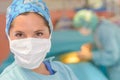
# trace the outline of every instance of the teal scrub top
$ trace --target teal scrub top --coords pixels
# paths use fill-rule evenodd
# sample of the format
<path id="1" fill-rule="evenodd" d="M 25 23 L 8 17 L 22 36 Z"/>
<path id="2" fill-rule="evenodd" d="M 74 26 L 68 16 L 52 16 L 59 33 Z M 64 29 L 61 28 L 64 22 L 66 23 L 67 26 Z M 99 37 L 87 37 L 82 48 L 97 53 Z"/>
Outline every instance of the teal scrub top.
<path id="1" fill-rule="evenodd" d="M 119 27 L 116 25 L 106 20 L 103 20 L 97 28 L 95 34 L 95 41 L 98 45 L 98 49 L 99 50 L 93 51 L 93 62 L 97 65 L 101 65 L 106 66 L 107 70 L 107 74 L 110 80 L 120 80 L 120 74 L 119 76 L 120 72 L 120 27 Z"/>
<path id="2" fill-rule="evenodd" d="M 89 62 L 79 62 L 81 63 L 73 64 L 67 64 L 73 71 L 78 78 L 80 80 L 108 80 L 108 78 L 96 67 L 94 66 L 96 65 L 94 65 Z"/>
<path id="3" fill-rule="evenodd" d="M 16 62 L 14 62 L 4 70 L 2 74 L 0 76 L 0 80 L 79 80 L 77 78 L 71 69 L 65 65 L 59 62 L 50 60 L 50 64 L 52 68 L 55 72 L 54 74 L 50 75 L 45 75 L 36 73 L 28 69 L 23 68 L 17 65 Z"/>

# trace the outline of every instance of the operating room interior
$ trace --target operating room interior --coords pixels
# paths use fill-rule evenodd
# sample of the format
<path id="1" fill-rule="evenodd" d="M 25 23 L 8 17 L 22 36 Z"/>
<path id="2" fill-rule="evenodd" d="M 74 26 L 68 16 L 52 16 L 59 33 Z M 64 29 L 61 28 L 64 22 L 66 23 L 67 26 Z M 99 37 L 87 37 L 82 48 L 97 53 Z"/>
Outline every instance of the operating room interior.
<path id="1" fill-rule="evenodd" d="M 112 80 L 114 79 L 110 79 L 108 73 L 108 66 L 104 65 L 105 63 L 101 65 L 98 65 L 91 60 L 83 60 L 80 58 L 79 58 L 77 54 L 83 50 L 84 50 L 84 53 L 88 53 L 86 52 L 88 48 L 86 48 L 82 47 L 86 44 L 92 43 L 95 43 L 93 36 L 95 36 L 91 33 L 95 33 L 93 32 L 90 33 L 85 30 L 81 30 L 81 29 L 75 27 L 73 22 L 74 22 L 75 15 L 80 11 L 85 10 L 94 12 L 98 18 L 102 20 L 107 20 L 114 24 L 118 27 L 120 28 L 120 0 L 43 0 L 47 5 L 50 11 L 50 13 L 53 25 L 53 30 L 54 30 L 51 37 L 52 44 L 50 52 L 47 54 L 46 58 L 53 57 L 55 61 L 60 61 L 65 64 L 69 66 L 78 78 L 80 80 L 104 80 L 109 79 L 107 80 Z M 11 2 L 13 0 L 0 0 L 0 74 L 3 72 L 5 68 L 11 64 L 14 60 L 14 56 L 10 51 L 9 47 L 8 40 L 5 33 L 6 19 L 6 10 L 8 6 Z M 100 49 L 99 50 L 99 46 L 94 46 L 94 44 L 91 46 L 92 45 L 87 45 L 87 47 L 89 47 L 91 52 L 95 52 L 101 50 L 101 51 L 104 50 L 104 46 L 101 46 L 101 44 L 98 43 L 98 45 L 100 45 Z M 96 22 L 92 19 L 88 19 L 88 23 L 91 22 Z M 88 16 L 88 18 L 90 18 L 92 16 L 90 15 L 83 14 L 83 16 Z M 119 40 L 115 40 L 117 41 L 117 45 L 120 45 L 120 38 Z M 84 24 L 84 26 L 88 26 L 91 24 Z M 116 47 L 120 50 L 120 46 L 118 46 Z M 120 52 L 119 50 L 119 54 L 115 56 L 120 56 Z M 120 57 L 118 62 L 119 63 L 120 61 Z M 118 33 L 119 34 L 120 33 L 119 30 Z M 103 61 L 102 59 L 101 57 L 101 61 Z M 108 34 L 111 35 L 112 37 L 112 34 Z M 100 21 L 98 22 L 99 24 L 100 22 Z M 99 26 L 99 25 L 100 24 L 96 25 Z M 107 40 L 106 43 L 107 45 Z"/>

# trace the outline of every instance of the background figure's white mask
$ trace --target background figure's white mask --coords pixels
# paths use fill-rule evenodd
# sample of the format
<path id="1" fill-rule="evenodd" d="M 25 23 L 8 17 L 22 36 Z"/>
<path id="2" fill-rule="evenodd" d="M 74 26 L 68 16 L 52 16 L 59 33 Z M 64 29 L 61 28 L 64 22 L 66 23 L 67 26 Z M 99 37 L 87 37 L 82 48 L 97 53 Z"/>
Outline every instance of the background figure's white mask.
<path id="1" fill-rule="evenodd" d="M 27 38 L 25 39 L 13 40 L 11 41 L 10 39 L 10 48 L 11 52 L 15 55 L 15 60 L 18 65 L 25 68 L 29 69 L 33 69 L 39 67 L 42 62 L 44 59 L 46 55 L 50 50 L 51 46 L 51 40 L 49 39 L 31 38 Z"/>

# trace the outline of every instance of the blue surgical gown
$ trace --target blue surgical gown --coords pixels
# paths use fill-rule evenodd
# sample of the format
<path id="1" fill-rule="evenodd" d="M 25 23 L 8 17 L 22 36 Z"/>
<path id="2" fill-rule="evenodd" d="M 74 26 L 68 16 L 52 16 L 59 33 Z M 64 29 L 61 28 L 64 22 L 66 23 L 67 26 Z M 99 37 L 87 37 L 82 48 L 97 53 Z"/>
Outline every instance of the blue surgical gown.
<path id="1" fill-rule="evenodd" d="M 120 80 L 120 28 L 114 24 L 106 20 L 103 20 L 103 22 L 102 20 L 96 30 L 95 35 L 96 39 L 95 37 L 95 42 L 97 43 L 98 49 L 97 51 L 93 51 L 93 61 L 96 63 L 94 64 L 106 66 L 107 68 L 107 72 L 110 80 Z"/>
<path id="2" fill-rule="evenodd" d="M 28 69 L 23 68 L 17 65 L 16 62 L 14 62 L 4 70 L 2 74 L 0 76 L 0 80 L 78 80 L 76 76 L 74 74 L 70 69 L 70 68 L 63 64 L 59 62 L 50 60 L 50 62 L 52 69 L 56 72 L 54 74 L 50 75 L 48 75 L 38 74 Z"/>

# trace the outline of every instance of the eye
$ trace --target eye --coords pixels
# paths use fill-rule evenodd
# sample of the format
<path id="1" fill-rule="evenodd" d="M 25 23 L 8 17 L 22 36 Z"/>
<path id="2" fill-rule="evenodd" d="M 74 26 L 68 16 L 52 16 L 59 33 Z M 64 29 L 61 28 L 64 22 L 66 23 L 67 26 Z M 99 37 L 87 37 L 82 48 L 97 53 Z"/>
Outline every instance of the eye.
<path id="1" fill-rule="evenodd" d="M 16 32 L 18 33 L 15 33 L 15 37 L 18 38 L 24 38 L 25 37 L 24 33 L 20 32 Z"/>
<path id="2" fill-rule="evenodd" d="M 41 32 L 36 32 L 35 35 L 36 38 L 42 37 L 43 35 L 43 33 Z"/>

